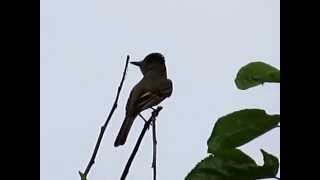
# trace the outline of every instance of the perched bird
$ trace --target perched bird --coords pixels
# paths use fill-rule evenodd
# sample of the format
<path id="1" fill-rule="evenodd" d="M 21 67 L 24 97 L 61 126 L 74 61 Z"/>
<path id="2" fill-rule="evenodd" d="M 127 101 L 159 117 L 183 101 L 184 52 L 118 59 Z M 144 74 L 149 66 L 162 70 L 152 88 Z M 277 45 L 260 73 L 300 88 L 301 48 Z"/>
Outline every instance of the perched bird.
<path id="1" fill-rule="evenodd" d="M 116 139 L 113 145 L 116 147 L 125 143 L 129 132 L 132 125 L 139 113 L 147 109 L 157 105 L 161 102 L 166 98 L 171 96 L 173 88 L 172 81 L 167 78 L 167 73 L 165 64 L 165 60 L 163 55 L 159 53 L 151 53 L 144 58 L 144 60 L 130 63 L 139 67 L 143 75 L 143 77 L 132 89 L 126 105 L 126 115 Z"/>

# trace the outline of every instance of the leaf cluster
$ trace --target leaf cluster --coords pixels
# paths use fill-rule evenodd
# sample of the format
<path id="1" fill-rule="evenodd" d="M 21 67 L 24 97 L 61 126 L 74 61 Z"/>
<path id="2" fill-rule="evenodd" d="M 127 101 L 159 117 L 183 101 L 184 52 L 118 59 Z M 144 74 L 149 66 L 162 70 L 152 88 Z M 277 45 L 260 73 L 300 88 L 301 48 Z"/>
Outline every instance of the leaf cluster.
<path id="1" fill-rule="evenodd" d="M 269 115 L 264 110 L 258 109 L 244 109 L 242 110 L 233 112 L 222 117 L 217 120 L 214 126 L 210 137 L 207 142 L 209 155 L 197 164 L 188 174 L 185 179 L 188 180 L 252 180 L 268 178 L 275 178 L 279 168 L 279 162 L 278 158 L 261 149 L 264 161 L 264 165 L 260 166 L 249 156 L 240 150 L 238 148 L 278 126 L 280 122 L 280 114 Z M 272 83 L 280 83 L 280 71 L 276 68 L 262 62 L 252 62 L 241 68 L 237 74 L 235 81 L 237 88 L 241 90 L 245 90 L 267 82 Z"/>

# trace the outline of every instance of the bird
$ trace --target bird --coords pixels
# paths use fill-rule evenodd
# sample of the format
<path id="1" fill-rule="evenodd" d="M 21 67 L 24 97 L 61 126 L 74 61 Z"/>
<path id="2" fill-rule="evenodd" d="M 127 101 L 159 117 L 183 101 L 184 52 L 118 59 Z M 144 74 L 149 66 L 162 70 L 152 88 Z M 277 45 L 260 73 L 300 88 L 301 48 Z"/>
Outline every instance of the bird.
<path id="1" fill-rule="evenodd" d="M 127 137 L 132 126 L 134 121 L 139 114 L 143 111 L 157 105 L 167 98 L 172 95 L 173 88 L 173 84 L 171 80 L 167 78 L 167 71 L 165 63 L 165 57 L 160 53 L 156 52 L 147 55 L 142 61 L 133 61 L 129 63 L 139 67 L 143 77 L 132 89 L 128 98 L 126 106 L 126 112 L 125 117 L 115 141 L 113 146 L 117 147 L 125 144 Z"/>

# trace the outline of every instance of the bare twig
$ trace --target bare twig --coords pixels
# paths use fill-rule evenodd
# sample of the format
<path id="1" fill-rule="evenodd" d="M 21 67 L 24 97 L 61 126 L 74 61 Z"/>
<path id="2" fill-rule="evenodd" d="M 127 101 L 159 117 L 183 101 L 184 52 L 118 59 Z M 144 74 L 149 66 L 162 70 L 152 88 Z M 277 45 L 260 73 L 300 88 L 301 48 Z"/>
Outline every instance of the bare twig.
<path id="1" fill-rule="evenodd" d="M 138 114 L 141 119 L 146 123 L 147 121 L 140 113 Z M 153 124 L 149 124 L 152 126 L 153 126 Z M 154 108 L 151 109 L 156 110 Z M 148 129 L 149 131 L 149 126 Z"/>
<path id="2" fill-rule="evenodd" d="M 87 177 L 88 173 L 89 173 L 90 169 L 95 162 L 95 158 L 97 154 L 102 138 L 108 124 L 112 116 L 112 115 L 117 107 L 117 104 L 122 87 L 125 77 L 128 65 L 129 59 L 130 58 L 128 54 L 127 57 L 124 72 L 123 70 L 123 75 L 119 86 L 118 88 L 116 97 L 114 103 L 110 112 L 103 126 L 101 127 L 99 136 L 98 137 L 94 150 L 94 151 L 90 160 L 87 166 L 83 175 L 83 176 Z M 79 172 L 81 176 L 81 174 L 83 173 Z"/>
<path id="3" fill-rule="evenodd" d="M 139 113 L 139 115 L 138 113 L 139 117 L 143 119 L 146 124 L 147 120 Z"/>
<path id="4" fill-rule="evenodd" d="M 152 129 L 153 145 L 153 159 L 152 163 L 153 173 L 153 180 L 156 180 L 156 148 L 157 144 L 156 133 L 156 123 L 155 118 L 152 122 Z"/>
<path id="5" fill-rule="evenodd" d="M 152 113 L 151 117 L 149 119 L 145 124 L 140 134 L 136 144 L 132 152 L 132 153 L 129 158 L 124 170 L 120 179 L 122 180 L 126 180 L 125 179 L 129 171 L 130 167 L 140 145 L 142 140 L 145 133 L 149 127 L 152 121 L 156 121 L 155 120 L 159 113 L 162 109 L 161 105 L 160 107 L 159 105 Z"/>

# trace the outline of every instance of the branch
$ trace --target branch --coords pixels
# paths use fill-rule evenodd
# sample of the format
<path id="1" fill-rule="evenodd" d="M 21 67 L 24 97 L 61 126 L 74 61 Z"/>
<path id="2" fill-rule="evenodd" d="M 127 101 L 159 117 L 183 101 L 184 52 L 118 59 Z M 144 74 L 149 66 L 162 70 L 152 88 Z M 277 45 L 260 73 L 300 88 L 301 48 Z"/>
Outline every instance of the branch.
<path id="1" fill-rule="evenodd" d="M 124 72 L 123 70 L 123 75 L 119 86 L 118 88 L 116 97 L 114 103 L 110 112 L 103 126 L 101 127 L 99 136 L 98 137 L 94 150 L 94 151 L 90 160 L 85 170 L 84 174 L 83 174 L 79 171 L 81 178 L 86 177 L 87 177 L 88 173 L 89 173 L 90 169 L 95 162 L 95 158 L 97 154 L 102 138 L 108 124 L 114 112 L 117 107 L 117 104 L 122 87 L 125 77 L 128 65 L 129 59 L 130 58 L 128 54 L 127 57 Z"/>
<path id="2" fill-rule="evenodd" d="M 147 120 L 139 113 L 139 115 L 138 113 L 139 117 L 143 119 L 146 124 Z"/>
<path id="3" fill-rule="evenodd" d="M 152 112 L 152 116 L 149 119 L 145 124 L 140 134 L 136 144 L 133 150 L 131 155 L 130 156 L 123 172 L 120 179 L 122 180 L 126 180 L 125 179 L 129 171 L 130 167 L 140 145 L 142 140 L 145 133 L 149 127 L 152 121 L 156 121 L 155 120 L 159 113 L 162 109 L 162 108 L 163 107 L 159 106 Z"/>
<path id="4" fill-rule="evenodd" d="M 147 121 L 140 113 L 138 114 L 141 119 L 146 123 Z M 151 107 L 154 111 L 155 109 Z M 152 126 L 153 126 L 153 124 L 149 124 Z M 149 126 L 148 129 L 149 131 Z"/>
<path id="5" fill-rule="evenodd" d="M 152 122 L 152 129 L 153 145 L 153 159 L 152 163 L 153 173 L 153 180 L 156 180 L 156 147 L 157 143 L 156 136 L 156 123 L 155 118 Z"/>

